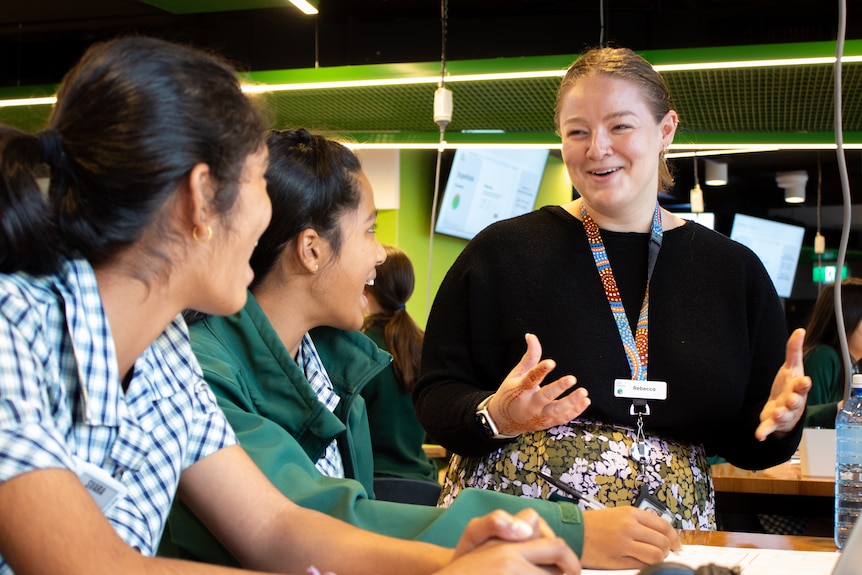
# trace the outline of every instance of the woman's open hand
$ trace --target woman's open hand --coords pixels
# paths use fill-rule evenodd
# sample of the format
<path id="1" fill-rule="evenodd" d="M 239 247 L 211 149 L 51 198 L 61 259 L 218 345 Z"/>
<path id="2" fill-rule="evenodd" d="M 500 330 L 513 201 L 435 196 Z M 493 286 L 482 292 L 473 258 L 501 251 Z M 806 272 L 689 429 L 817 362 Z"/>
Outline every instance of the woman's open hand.
<path id="1" fill-rule="evenodd" d="M 769 399 L 761 412 L 760 418 L 761 422 L 755 432 L 755 437 L 761 442 L 773 433 L 785 433 L 792 430 L 804 414 L 808 393 L 812 385 L 810 377 L 805 376 L 804 372 L 802 348 L 805 334 L 805 329 L 795 329 L 788 340 L 786 350 L 786 360 L 779 370 L 775 377 Z"/>
<path id="2" fill-rule="evenodd" d="M 568 422 L 577 417 L 590 405 L 587 390 L 583 388 L 576 389 L 564 397 L 559 397 L 576 384 L 576 378 L 568 374 L 545 386 L 541 385 L 548 373 L 553 370 L 556 364 L 552 359 L 541 360 L 542 347 L 536 335 L 526 333 L 527 350 L 520 361 L 509 374 L 490 401 L 487 407 L 500 433 L 506 435 L 516 435 L 530 431 L 542 430 Z"/>

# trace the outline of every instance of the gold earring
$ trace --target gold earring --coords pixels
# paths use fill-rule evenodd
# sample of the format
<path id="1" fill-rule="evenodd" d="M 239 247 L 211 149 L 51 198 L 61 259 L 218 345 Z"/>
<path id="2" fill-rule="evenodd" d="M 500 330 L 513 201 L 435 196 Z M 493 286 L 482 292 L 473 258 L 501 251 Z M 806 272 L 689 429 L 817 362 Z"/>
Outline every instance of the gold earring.
<path id="1" fill-rule="evenodd" d="M 197 242 L 202 243 L 207 243 L 211 240 L 213 233 L 211 226 L 207 225 L 206 230 L 206 236 L 202 239 L 198 234 L 198 230 L 197 226 L 194 227 L 192 233 L 193 237 Z"/>
<path id="2" fill-rule="evenodd" d="M 319 264 L 315 264 L 314 272 L 316 273 L 319 269 Z"/>

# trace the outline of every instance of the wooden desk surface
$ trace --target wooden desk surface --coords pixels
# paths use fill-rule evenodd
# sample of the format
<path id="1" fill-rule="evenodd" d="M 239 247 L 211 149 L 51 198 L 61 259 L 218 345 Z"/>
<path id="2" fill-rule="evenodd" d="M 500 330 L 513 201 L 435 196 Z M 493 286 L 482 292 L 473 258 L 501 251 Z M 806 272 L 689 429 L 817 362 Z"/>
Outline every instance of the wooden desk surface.
<path id="1" fill-rule="evenodd" d="M 684 530 L 680 532 L 680 537 L 683 544 L 692 545 L 705 545 L 744 548 L 774 549 L 810 551 L 826 551 L 831 552 L 837 549 L 833 539 L 824 537 L 792 536 L 754 533 L 719 531 L 704 531 Z"/>
<path id="2" fill-rule="evenodd" d="M 436 444 L 422 444 L 423 450 L 428 457 L 432 459 L 442 459 L 447 457 L 448 453 L 446 449 L 440 445 Z"/>
<path id="3" fill-rule="evenodd" d="M 715 492 L 747 493 L 781 495 L 796 495 L 830 497 L 834 497 L 834 478 L 822 477 L 802 477 L 801 468 L 799 464 L 787 462 L 774 467 L 758 471 L 750 471 L 737 468 L 728 463 L 714 464 L 712 469 Z"/>

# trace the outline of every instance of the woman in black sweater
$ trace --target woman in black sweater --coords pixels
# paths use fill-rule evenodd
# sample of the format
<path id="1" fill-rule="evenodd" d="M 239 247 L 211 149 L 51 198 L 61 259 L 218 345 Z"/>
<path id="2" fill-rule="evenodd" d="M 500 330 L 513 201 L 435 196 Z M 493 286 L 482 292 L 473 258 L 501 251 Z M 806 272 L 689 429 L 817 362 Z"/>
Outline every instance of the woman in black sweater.
<path id="1" fill-rule="evenodd" d="M 430 434 L 455 453 L 443 494 L 447 502 L 464 486 L 487 488 L 544 498 L 559 492 L 535 472 L 552 475 L 608 507 L 641 503 L 646 492 L 679 528 L 714 528 L 714 496 L 707 455 L 717 454 L 744 468 L 764 468 L 788 459 L 798 445 L 809 379 L 802 373 L 802 329 L 785 344 L 787 332 L 779 299 L 761 262 L 749 249 L 693 222 L 687 222 L 658 207 L 657 191 L 673 182 L 662 157 L 673 139 L 678 121 L 663 80 L 644 59 L 625 49 L 602 48 L 589 51 L 572 65 L 559 90 L 556 119 L 568 173 L 581 198 L 489 226 L 468 245 L 442 283 L 427 325 L 421 378 L 413 395 L 419 418 Z"/>

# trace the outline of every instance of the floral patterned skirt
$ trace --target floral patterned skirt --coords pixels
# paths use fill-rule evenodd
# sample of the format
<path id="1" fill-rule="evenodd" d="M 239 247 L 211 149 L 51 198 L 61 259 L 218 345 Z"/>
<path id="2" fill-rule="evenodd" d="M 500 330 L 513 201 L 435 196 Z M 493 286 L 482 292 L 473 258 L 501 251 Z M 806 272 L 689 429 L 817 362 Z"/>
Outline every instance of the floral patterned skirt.
<path id="1" fill-rule="evenodd" d="M 645 483 L 652 494 L 669 508 L 674 517 L 674 526 L 679 529 L 715 529 L 714 492 L 710 467 L 703 447 L 647 434 L 645 440 L 650 447 L 643 473 L 629 454 L 636 437 L 634 428 L 604 424 L 597 421 L 578 420 L 547 430 L 527 433 L 486 456 L 470 457 L 452 456 L 438 506 L 449 506 L 460 490 L 467 487 L 490 489 L 520 496 L 548 499 L 551 495 L 569 497 L 534 473 L 539 471 L 560 479 L 592 499 L 608 506 L 629 505 L 633 503 L 641 484 Z"/>

